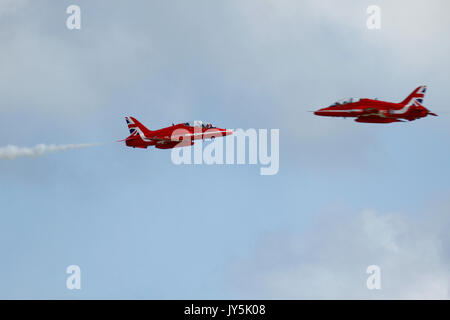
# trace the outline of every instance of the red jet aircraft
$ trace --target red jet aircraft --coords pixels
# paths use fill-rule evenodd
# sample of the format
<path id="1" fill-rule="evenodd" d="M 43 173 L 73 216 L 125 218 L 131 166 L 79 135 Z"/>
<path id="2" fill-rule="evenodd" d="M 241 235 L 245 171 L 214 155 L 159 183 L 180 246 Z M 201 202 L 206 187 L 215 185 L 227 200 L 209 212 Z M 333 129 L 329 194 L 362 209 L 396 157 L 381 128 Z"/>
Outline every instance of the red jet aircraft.
<path id="1" fill-rule="evenodd" d="M 422 104 L 426 90 L 426 86 L 420 86 L 413 91 L 406 99 L 399 103 L 394 103 L 364 98 L 363 99 L 355 98 L 349 98 L 341 100 L 328 107 L 319 110 L 314 112 L 315 115 L 337 117 L 356 117 L 355 122 L 372 123 L 383 123 L 402 122 L 406 120 L 411 121 L 425 117 L 428 115 L 437 116 L 437 114 L 431 112 L 426 108 Z"/>
<path id="2" fill-rule="evenodd" d="M 215 127 L 211 124 L 204 125 L 199 121 L 181 123 L 157 130 L 152 131 L 148 129 L 133 117 L 125 117 L 131 135 L 125 139 L 120 141 L 125 141 L 127 146 L 135 148 L 146 148 L 149 146 L 154 146 L 160 149 L 169 149 L 179 147 L 190 146 L 194 144 L 193 140 L 204 139 L 211 139 L 216 137 L 230 135 L 233 131 Z"/>

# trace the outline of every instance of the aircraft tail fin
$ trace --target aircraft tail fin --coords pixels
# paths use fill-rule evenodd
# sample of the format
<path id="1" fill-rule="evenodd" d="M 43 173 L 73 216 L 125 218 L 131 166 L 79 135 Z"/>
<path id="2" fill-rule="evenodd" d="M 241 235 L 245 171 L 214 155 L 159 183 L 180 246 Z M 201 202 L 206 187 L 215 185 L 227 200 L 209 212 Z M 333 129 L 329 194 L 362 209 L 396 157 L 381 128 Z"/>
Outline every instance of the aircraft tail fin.
<path id="1" fill-rule="evenodd" d="M 420 86 L 413 91 L 408 97 L 401 102 L 401 104 L 408 105 L 413 105 L 417 102 L 420 104 L 422 104 L 425 94 L 427 88 L 424 84 L 423 86 Z"/>
<path id="2" fill-rule="evenodd" d="M 132 134 L 136 133 L 147 135 L 145 134 L 149 132 L 152 132 L 148 129 L 141 123 L 136 119 L 132 117 L 128 116 L 126 117 L 125 118 L 131 135 L 134 135 Z"/>

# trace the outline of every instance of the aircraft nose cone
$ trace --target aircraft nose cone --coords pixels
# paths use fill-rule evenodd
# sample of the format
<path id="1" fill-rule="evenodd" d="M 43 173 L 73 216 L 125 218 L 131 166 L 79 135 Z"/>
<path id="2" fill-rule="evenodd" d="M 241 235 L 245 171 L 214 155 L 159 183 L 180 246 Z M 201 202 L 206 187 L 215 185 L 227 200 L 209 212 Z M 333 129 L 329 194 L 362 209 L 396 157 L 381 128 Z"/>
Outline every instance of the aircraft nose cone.
<path id="1" fill-rule="evenodd" d="M 320 109 L 314 112 L 314 114 L 319 116 L 324 114 L 323 113 L 322 111 L 325 109 L 321 108 L 323 109 Z"/>
<path id="2" fill-rule="evenodd" d="M 231 135 L 233 133 L 232 130 L 225 129 L 224 132 L 223 130 L 225 137 L 227 135 Z"/>

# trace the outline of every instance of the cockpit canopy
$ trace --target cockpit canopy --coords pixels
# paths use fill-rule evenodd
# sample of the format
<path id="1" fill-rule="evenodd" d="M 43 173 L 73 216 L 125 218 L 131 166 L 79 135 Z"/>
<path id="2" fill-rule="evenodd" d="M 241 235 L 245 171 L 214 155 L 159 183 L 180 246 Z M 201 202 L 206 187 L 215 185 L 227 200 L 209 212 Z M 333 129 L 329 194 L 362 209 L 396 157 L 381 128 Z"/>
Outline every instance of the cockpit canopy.
<path id="1" fill-rule="evenodd" d="M 361 100 L 360 98 L 346 98 L 339 100 L 330 106 L 343 105 L 350 103 L 354 103 L 357 102 Z"/>
<path id="2" fill-rule="evenodd" d="M 191 121 L 183 123 L 186 126 L 195 127 L 199 127 L 207 129 L 211 128 L 215 128 L 216 127 L 211 124 L 205 124 L 201 121 Z"/>

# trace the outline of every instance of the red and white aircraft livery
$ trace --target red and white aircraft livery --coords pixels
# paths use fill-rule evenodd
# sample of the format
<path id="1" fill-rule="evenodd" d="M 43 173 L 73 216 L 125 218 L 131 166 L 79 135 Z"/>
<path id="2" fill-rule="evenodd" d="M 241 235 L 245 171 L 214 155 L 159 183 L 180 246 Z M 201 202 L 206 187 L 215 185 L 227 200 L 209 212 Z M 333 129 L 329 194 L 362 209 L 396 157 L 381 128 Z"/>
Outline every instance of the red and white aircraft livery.
<path id="1" fill-rule="evenodd" d="M 131 135 L 124 140 L 127 146 L 135 148 L 146 148 L 149 146 L 154 146 L 160 149 L 169 149 L 179 147 L 190 146 L 194 144 L 194 140 L 203 139 L 211 139 L 232 134 L 232 130 L 223 129 L 215 127 L 211 124 L 206 125 L 199 121 L 189 122 L 177 124 L 172 126 L 152 131 L 148 129 L 133 117 L 125 117 Z"/>
<path id="2" fill-rule="evenodd" d="M 425 117 L 428 115 L 437 116 L 436 114 L 431 112 L 426 108 L 422 104 L 426 90 L 426 86 L 420 86 L 413 91 L 406 99 L 399 103 L 394 103 L 364 98 L 350 98 L 341 100 L 328 107 L 319 110 L 314 112 L 315 115 L 337 117 L 356 117 L 355 121 L 366 123 L 383 123 L 402 122 L 406 120 L 411 121 Z"/>

